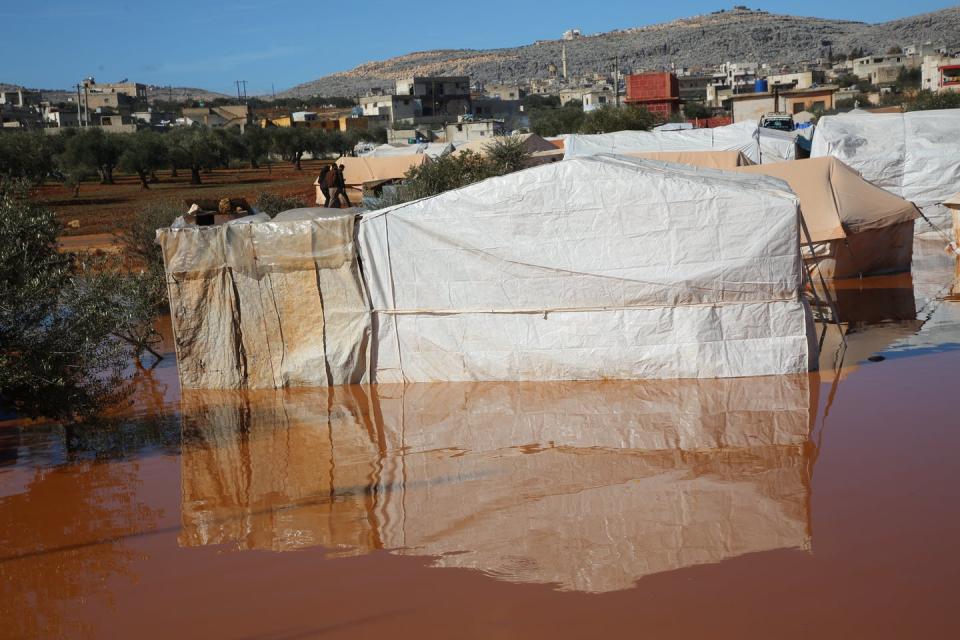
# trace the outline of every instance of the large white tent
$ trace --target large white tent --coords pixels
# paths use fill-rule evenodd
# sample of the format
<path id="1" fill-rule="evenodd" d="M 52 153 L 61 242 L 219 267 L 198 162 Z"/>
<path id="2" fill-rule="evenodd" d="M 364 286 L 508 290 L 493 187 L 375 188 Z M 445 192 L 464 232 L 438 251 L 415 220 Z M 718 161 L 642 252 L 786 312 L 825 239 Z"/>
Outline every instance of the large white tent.
<path id="1" fill-rule="evenodd" d="M 818 123 L 811 150 L 811 157 L 833 156 L 860 172 L 865 179 L 914 203 L 940 227 L 949 229 L 951 223 L 949 213 L 941 204 L 960 188 L 960 109 L 882 114 L 863 113 L 824 116 Z M 929 230 L 919 224 L 918 231 Z"/>
<path id="2" fill-rule="evenodd" d="M 375 382 L 557 379 L 731 377 L 803 372 L 816 365 L 816 349 L 809 309 L 802 298 L 797 198 L 781 180 L 616 156 L 602 155 L 569 159 L 496 178 L 429 198 L 363 215 L 358 232 L 361 260 L 372 303 L 375 348 L 370 368 Z"/>
<path id="3" fill-rule="evenodd" d="M 777 162 L 796 159 L 794 136 L 783 132 L 760 128 L 754 122 L 744 122 L 731 125 L 705 129 L 694 129 L 675 131 L 622 131 L 602 134 L 570 135 L 565 138 L 565 159 L 602 153 L 625 154 L 646 152 L 717 151 L 740 151 L 755 164 Z"/>

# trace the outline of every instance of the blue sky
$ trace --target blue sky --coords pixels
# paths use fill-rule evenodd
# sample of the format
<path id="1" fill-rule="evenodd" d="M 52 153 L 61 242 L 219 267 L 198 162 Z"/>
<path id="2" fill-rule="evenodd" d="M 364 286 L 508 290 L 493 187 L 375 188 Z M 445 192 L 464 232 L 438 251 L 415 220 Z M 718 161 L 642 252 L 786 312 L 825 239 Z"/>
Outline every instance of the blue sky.
<path id="1" fill-rule="evenodd" d="M 579 27 L 587 33 L 660 22 L 734 6 L 734 2 L 687 0 L 651 3 L 622 0 L 598 2 L 551 0 L 422 3 L 422 12 L 410 10 L 416 3 L 365 1 L 318 3 L 242 0 L 214 3 L 174 0 L 157 3 L 133 3 L 104 0 L 92 4 L 51 0 L 47 2 L 0 3 L 0 24 L 4 24 L 3 59 L 0 81 L 41 88 L 67 88 L 90 74 L 103 83 L 127 78 L 151 84 L 200 87 L 232 94 L 235 79 L 248 79 L 248 94 L 259 94 L 281 89 L 366 62 L 424 49 L 445 48 L 485 48 L 525 44 L 538 39 L 557 38 L 566 28 Z M 744 2 L 748 6 L 780 13 L 879 22 L 951 6 L 950 2 L 880 0 Z"/>

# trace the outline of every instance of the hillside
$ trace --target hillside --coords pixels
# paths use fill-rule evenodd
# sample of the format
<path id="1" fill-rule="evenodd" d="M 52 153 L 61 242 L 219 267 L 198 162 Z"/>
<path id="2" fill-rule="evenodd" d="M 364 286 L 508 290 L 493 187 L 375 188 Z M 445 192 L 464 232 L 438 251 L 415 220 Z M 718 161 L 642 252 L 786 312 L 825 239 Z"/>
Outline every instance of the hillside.
<path id="1" fill-rule="evenodd" d="M 148 86 L 147 93 L 149 102 L 159 99 L 164 101 L 172 98 L 175 102 L 189 99 L 198 100 L 212 100 L 218 98 L 228 98 L 232 96 L 199 88 L 184 87 Z M 76 89 L 34 89 L 30 90 L 40 91 L 43 99 L 54 103 L 70 101 L 76 97 Z M 0 82 L 0 91 L 12 90 L 20 86 L 12 84 Z"/>
<path id="2" fill-rule="evenodd" d="M 858 47 L 870 52 L 882 52 L 895 45 L 905 46 L 930 41 L 937 45 L 960 46 L 960 6 L 879 24 L 782 15 L 746 9 L 737 9 L 681 19 L 667 23 L 619 30 L 569 41 L 551 40 L 518 47 L 486 50 L 438 50 L 412 53 L 383 61 L 371 62 L 296 86 L 277 95 L 283 97 L 303 95 L 346 96 L 361 94 L 374 87 L 389 87 L 396 79 L 412 75 L 466 75 L 483 82 L 510 82 L 523 79 L 548 77 L 548 66 L 552 63 L 560 66 L 562 44 L 566 44 L 569 74 L 580 75 L 612 69 L 614 55 L 619 55 L 623 70 L 663 69 L 672 64 L 687 67 L 716 65 L 726 61 L 760 61 L 775 64 L 788 64 L 824 56 L 823 40 L 832 41 L 834 52 L 847 52 Z"/>

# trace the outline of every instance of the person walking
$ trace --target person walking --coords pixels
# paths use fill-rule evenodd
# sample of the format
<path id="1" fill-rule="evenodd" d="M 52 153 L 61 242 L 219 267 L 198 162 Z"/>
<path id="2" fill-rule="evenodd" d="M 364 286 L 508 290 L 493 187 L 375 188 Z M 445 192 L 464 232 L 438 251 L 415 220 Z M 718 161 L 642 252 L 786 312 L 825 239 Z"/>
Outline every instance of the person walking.
<path id="1" fill-rule="evenodd" d="M 345 184 L 344 173 L 345 165 L 341 164 L 339 166 L 335 166 L 335 191 L 333 197 L 333 201 L 338 209 L 340 206 L 340 197 L 342 195 L 347 207 L 353 207 L 345 190 Z"/>
<path id="2" fill-rule="evenodd" d="M 330 196 L 331 190 L 335 190 L 337 181 L 336 176 L 337 173 L 335 164 L 325 166 L 327 171 L 324 175 L 323 181 L 326 191 L 327 200 L 324 205 L 326 207 L 339 207 L 339 202 Z"/>
<path id="3" fill-rule="evenodd" d="M 328 177 L 331 170 L 330 166 L 326 165 L 321 170 L 315 184 L 317 193 L 316 202 L 317 206 L 330 207 L 330 186 L 328 181 Z M 320 197 L 322 195 L 324 199 L 321 204 Z"/>

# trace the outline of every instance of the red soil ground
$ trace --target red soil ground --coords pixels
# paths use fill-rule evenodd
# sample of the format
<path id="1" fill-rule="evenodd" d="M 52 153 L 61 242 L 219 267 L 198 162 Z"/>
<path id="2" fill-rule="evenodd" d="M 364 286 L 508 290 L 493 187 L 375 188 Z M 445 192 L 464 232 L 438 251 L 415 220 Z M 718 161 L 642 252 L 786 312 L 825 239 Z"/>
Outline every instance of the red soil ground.
<path id="1" fill-rule="evenodd" d="M 44 184 L 33 191 L 33 198 L 53 209 L 64 224 L 79 220 L 79 227 L 66 229 L 65 236 L 98 236 L 95 241 L 101 244 L 104 234 L 115 232 L 118 223 L 149 203 L 154 201 L 171 200 L 181 203 L 188 198 L 245 197 L 252 203 L 260 192 L 300 197 L 310 206 L 314 201 L 313 182 L 319 170 L 320 162 L 304 161 L 300 172 L 288 163 L 275 163 L 271 169 L 221 169 L 202 175 L 203 185 L 191 185 L 189 171 L 180 170 L 178 178 L 172 178 L 169 171 L 158 171 L 159 183 L 150 185 L 150 190 L 141 190 L 138 179 L 134 176 L 115 174 L 116 185 L 101 185 L 95 182 L 82 183 L 78 197 L 74 198 L 72 189 L 56 183 Z M 73 243 L 84 243 L 77 238 Z"/>

